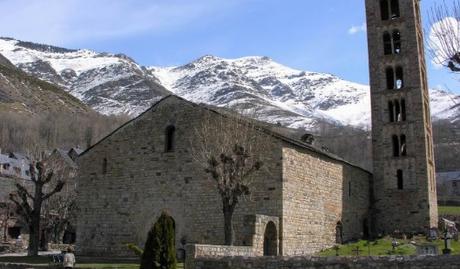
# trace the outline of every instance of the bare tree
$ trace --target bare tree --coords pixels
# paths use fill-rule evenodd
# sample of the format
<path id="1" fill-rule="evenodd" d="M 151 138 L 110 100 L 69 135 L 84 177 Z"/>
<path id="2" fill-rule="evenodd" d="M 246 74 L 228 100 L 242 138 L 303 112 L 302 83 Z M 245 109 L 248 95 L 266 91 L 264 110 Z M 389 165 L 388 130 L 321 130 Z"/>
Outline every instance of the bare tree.
<path id="1" fill-rule="evenodd" d="M 460 72 L 460 0 L 453 0 L 451 4 L 447 4 L 444 0 L 442 2 L 434 5 L 430 11 L 429 18 L 430 28 L 428 38 L 428 49 L 435 63 L 445 66 L 454 72 Z"/>
<path id="2" fill-rule="evenodd" d="M 222 209 L 224 217 L 224 227 L 225 245 L 234 245 L 234 232 L 232 220 L 235 209 L 238 204 L 243 197 L 250 194 L 253 181 L 256 174 L 263 166 L 263 155 L 267 147 L 267 137 L 257 126 L 253 121 L 246 120 L 241 117 L 228 116 L 210 111 L 205 113 L 200 125 L 195 128 L 195 137 L 191 143 L 192 153 L 196 162 L 203 165 L 203 169 L 209 176 L 210 181 L 215 185 L 222 200 Z"/>
<path id="3" fill-rule="evenodd" d="M 20 215 L 28 225 L 30 238 L 29 237 L 28 254 L 30 256 L 34 256 L 38 255 L 40 240 L 42 209 L 44 203 L 54 195 L 63 189 L 65 182 L 57 169 L 45 161 L 39 161 L 37 162 L 33 162 L 30 166 L 31 181 L 33 182 L 33 190 L 29 190 L 26 186 L 16 183 L 16 192 L 10 194 L 10 199 L 18 207 Z"/>
<path id="4" fill-rule="evenodd" d="M 13 219 L 12 215 L 14 212 L 14 208 L 12 204 L 7 202 L 2 202 L 4 203 L 0 203 L 0 220 L 2 227 L 2 237 L 4 242 L 6 242 L 8 238 L 8 234 L 9 222 Z"/>
<path id="5" fill-rule="evenodd" d="M 75 188 L 70 188 L 66 190 L 66 188 L 72 185 L 67 181 L 65 186 L 63 190 L 46 201 L 43 206 L 43 212 L 42 214 L 44 223 L 43 224 L 44 229 L 46 233 L 45 237 L 50 240 L 42 240 L 44 247 L 49 241 L 56 243 L 61 243 L 63 239 L 65 231 L 70 228 L 71 228 L 76 218 L 77 209 L 76 202 L 76 192 Z"/>

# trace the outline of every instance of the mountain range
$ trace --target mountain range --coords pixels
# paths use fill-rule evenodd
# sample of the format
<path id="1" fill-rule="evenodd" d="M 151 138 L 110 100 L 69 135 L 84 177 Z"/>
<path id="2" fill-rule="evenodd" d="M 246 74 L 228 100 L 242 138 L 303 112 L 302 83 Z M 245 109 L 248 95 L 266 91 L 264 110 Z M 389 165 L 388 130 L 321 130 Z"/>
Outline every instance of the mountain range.
<path id="1" fill-rule="evenodd" d="M 0 53 L 17 68 L 28 74 L 57 85 L 95 110 L 104 114 L 127 114 L 135 117 L 156 101 L 169 94 L 175 94 L 193 102 L 252 112 L 260 120 L 295 128 L 311 129 L 324 122 L 336 125 L 348 125 L 365 129 L 370 128 L 370 99 L 368 86 L 344 80 L 334 75 L 293 69 L 278 63 L 267 57 L 247 57 L 236 59 L 225 59 L 210 55 L 204 56 L 190 63 L 181 66 L 169 67 L 141 66 L 128 56 L 120 54 L 102 53 L 83 49 L 75 50 L 21 41 L 9 38 L 0 38 Z M 460 117 L 460 96 L 440 90 L 431 90 L 432 118 L 453 121 L 458 121 Z"/>

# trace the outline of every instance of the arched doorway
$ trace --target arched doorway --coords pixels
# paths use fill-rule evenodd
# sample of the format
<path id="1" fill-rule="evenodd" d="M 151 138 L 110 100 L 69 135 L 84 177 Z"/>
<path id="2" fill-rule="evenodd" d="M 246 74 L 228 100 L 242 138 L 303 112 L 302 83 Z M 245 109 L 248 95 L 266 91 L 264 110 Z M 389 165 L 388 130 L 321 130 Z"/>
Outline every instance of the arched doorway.
<path id="1" fill-rule="evenodd" d="M 278 250 L 277 229 L 275 224 L 271 221 L 266 225 L 264 236 L 264 244 L 263 255 L 266 256 L 277 256 L 278 254 Z"/>
<path id="2" fill-rule="evenodd" d="M 343 226 L 341 221 L 338 221 L 336 225 L 336 243 L 338 244 L 342 244 L 343 242 Z"/>

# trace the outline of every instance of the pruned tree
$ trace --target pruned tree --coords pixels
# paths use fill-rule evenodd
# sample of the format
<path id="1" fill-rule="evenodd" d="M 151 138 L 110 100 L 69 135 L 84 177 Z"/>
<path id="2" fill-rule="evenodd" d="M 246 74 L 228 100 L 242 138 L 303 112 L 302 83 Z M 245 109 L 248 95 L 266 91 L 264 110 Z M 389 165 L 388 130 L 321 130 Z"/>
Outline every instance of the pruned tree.
<path id="1" fill-rule="evenodd" d="M 17 207 L 20 215 L 28 225 L 30 239 L 29 237 L 28 254 L 30 256 L 34 256 L 38 255 L 40 240 L 42 209 L 44 203 L 54 195 L 62 190 L 65 183 L 63 174 L 59 173 L 59 169 L 51 165 L 45 161 L 37 161 L 30 164 L 30 172 L 31 180 L 33 184 L 31 189 L 19 183 L 16 183 L 16 191 L 10 194 L 10 199 Z"/>
<path id="2" fill-rule="evenodd" d="M 2 232 L 2 239 L 5 243 L 6 242 L 8 238 L 8 234 L 9 222 L 13 219 L 12 215 L 14 214 L 14 207 L 11 203 L 7 202 L 3 202 L 1 203 L 0 204 L 0 220 Z"/>
<path id="3" fill-rule="evenodd" d="M 244 118 L 240 116 L 228 115 L 211 112 L 213 111 L 205 112 L 200 125 L 195 128 L 194 138 L 191 142 L 192 155 L 197 163 L 202 165 L 204 170 L 208 175 L 211 183 L 215 185 L 222 201 L 222 209 L 224 217 L 224 229 L 225 245 L 234 245 L 233 215 L 237 206 L 240 202 L 242 198 L 250 194 L 254 177 L 263 165 L 263 156 L 267 147 L 267 137 L 256 122 Z"/>
<path id="4" fill-rule="evenodd" d="M 428 49 L 435 63 L 446 67 L 453 72 L 460 72 L 460 0 L 453 0 L 450 5 L 443 0 L 443 1 L 434 5 L 429 12 L 429 20 L 430 28 L 428 38 Z"/>

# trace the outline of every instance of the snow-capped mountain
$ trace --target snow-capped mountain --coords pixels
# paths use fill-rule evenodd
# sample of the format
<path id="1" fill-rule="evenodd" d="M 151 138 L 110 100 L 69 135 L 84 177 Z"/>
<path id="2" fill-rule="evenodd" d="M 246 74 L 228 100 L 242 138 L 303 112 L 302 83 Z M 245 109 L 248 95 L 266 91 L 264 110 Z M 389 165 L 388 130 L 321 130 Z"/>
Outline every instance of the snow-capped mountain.
<path id="1" fill-rule="evenodd" d="M 71 50 L 9 39 L 0 39 L 0 52 L 15 65 L 30 74 L 62 86 L 75 96 L 101 113 L 110 114 L 128 113 L 134 116 L 146 109 L 154 102 L 163 96 L 173 93 L 195 102 L 242 110 L 251 110 L 262 120 L 291 127 L 309 129 L 324 121 L 335 124 L 344 124 L 367 128 L 370 123 L 370 99 L 368 86 L 342 80 L 334 75 L 297 70 L 281 65 L 266 57 L 248 57 L 237 59 L 225 59 L 212 56 L 205 56 L 183 66 L 171 67 L 142 67 L 127 56 L 96 52 L 88 50 Z M 460 101 L 460 96 L 433 89 L 431 93 L 433 117 L 441 119 L 458 120 L 460 115 L 460 107 L 454 105 Z"/>
<path id="2" fill-rule="evenodd" d="M 333 75 L 295 70 L 277 63 L 266 57 L 246 57 L 232 60 L 209 56 L 205 56 L 195 61 L 181 67 L 162 68 L 152 67 L 148 69 L 160 80 L 162 85 L 176 94 L 194 102 L 202 102 L 219 106 L 225 106 L 237 109 L 255 110 L 264 120 L 275 123 L 279 122 L 284 125 L 297 128 L 307 128 L 315 125 L 320 121 L 334 122 L 359 126 L 364 126 L 368 124 L 370 119 L 370 103 L 367 86 L 342 80 Z"/>
<path id="3" fill-rule="evenodd" d="M 68 90 L 71 94 L 101 113 L 106 114 L 118 114 L 125 113 L 135 115 L 141 113 L 161 96 L 169 94 L 145 69 L 126 56 L 119 54 L 98 53 L 88 50 L 72 50 L 6 38 L 0 38 L 0 53 L 8 59 L 19 68 L 28 73 L 44 80 L 58 85 Z"/>

